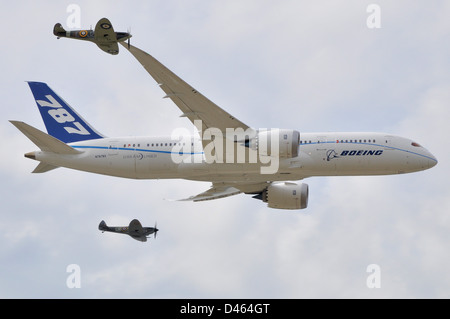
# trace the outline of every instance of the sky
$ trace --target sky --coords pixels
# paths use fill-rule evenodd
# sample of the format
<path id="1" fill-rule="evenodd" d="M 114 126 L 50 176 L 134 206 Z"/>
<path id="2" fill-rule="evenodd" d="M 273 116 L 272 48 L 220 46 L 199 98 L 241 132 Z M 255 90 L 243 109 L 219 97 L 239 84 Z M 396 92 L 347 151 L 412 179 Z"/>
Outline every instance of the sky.
<path id="1" fill-rule="evenodd" d="M 120 1 L 14 1 L 3 4 L 0 17 L 3 32 L 0 85 L 1 107 L 0 132 L 4 145 L 0 159 L 0 187 L 2 206 L 0 217 L 0 298 L 427 298 L 450 298 L 450 226 L 449 151 L 445 144 L 450 113 L 450 3 L 446 1 L 331 1 L 265 0 L 197 1 L 166 0 L 160 1 Z M 222 108 L 250 126 L 260 128 L 289 128 L 304 132 L 361 131 L 390 133 L 414 139 L 433 153 L 440 163 L 428 171 L 403 175 L 368 177 L 323 177 L 306 179 L 310 190 L 308 209 L 296 211 L 274 210 L 246 195 L 199 203 L 169 201 L 194 195 L 209 189 L 209 183 L 180 180 L 128 180 L 59 168 L 44 174 L 30 174 L 37 163 L 22 156 L 37 147 L 7 121 L 16 119 L 46 130 L 26 81 L 45 81 L 100 132 L 108 136 L 170 135 L 173 129 L 183 127 L 193 130 L 192 124 L 180 112 L 134 58 L 123 49 L 116 57 L 106 54 L 91 43 L 54 38 L 51 30 L 57 21 L 67 28 L 72 19 L 71 3 L 79 7 L 81 28 L 93 27 L 100 18 L 109 17 L 116 31 L 132 30 L 132 44 L 149 53 Z M 158 238 L 143 244 L 128 237 L 97 231 L 101 219 L 112 225 L 126 225 L 136 217 L 146 226 L 159 225 Z M 379 28 L 368 27 L 374 16 L 368 5 L 377 4 Z M 79 287 L 67 284 L 75 274 Z M 374 277 L 379 285 L 369 285 Z"/>

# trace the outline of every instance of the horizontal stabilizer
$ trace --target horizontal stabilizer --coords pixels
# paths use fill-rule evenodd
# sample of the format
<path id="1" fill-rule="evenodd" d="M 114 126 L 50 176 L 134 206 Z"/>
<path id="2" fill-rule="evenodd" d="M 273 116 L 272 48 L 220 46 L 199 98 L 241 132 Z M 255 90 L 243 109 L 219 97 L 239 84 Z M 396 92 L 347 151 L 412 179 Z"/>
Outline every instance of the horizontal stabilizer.
<path id="1" fill-rule="evenodd" d="M 69 146 L 63 142 L 23 122 L 17 121 L 9 121 L 25 135 L 36 145 L 43 151 L 51 152 L 59 154 L 70 154 L 74 155 L 83 153 Z"/>
<path id="2" fill-rule="evenodd" d="M 41 163 L 37 164 L 39 165 L 34 169 L 32 173 L 44 173 L 52 170 L 58 168 L 58 166 L 55 166 L 41 162 Z"/>

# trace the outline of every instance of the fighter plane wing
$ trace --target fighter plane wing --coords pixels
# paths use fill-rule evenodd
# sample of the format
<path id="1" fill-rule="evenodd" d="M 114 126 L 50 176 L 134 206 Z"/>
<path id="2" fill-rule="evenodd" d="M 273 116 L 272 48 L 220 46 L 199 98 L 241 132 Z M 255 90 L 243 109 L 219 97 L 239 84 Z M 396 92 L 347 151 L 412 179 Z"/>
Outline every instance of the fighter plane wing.
<path id="1" fill-rule="evenodd" d="M 112 25 L 110 21 L 106 18 L 101 18 L 96 25 L 94 34 L 95 42 L 99 48 L 108 53 L 115 55 L 119 53 L 119 48 L 117 42 L 117 37 Z"/>
<path id="2" fill-rule="evenodd" d="M 130 222 L 129 227 L 129 234 L 135 236 L 142 236 L 143 232 L 143 228 L 141 224 L 137 219 L 134 219 Z"/>

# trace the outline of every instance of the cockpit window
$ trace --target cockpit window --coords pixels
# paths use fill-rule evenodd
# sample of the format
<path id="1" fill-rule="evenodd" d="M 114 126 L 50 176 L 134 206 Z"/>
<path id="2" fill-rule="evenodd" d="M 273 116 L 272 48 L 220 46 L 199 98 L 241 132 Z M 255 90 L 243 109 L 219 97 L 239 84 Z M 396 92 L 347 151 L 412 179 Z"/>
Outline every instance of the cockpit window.
<path id="1" fill-rule="evenodd" d="M 412 142 L 411 145 L 417 147 L 421 147 L 421 145 L 415 142 Z"/>

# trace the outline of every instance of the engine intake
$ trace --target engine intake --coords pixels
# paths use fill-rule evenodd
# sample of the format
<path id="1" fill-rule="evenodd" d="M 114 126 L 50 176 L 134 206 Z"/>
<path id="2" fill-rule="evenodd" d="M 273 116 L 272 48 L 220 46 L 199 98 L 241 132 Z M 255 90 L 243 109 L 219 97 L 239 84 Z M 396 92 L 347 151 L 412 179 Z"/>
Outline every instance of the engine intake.
<path id="1" fill-rule="evenodd" d="M 304 183 L 299 184 L 290 182 L 284 182 L 282 183 L 273 183 L 267 187 L 267 189 L 252 198 L 260 199 L 264 202 L 268 203 L 268 207 L 272 208 L 283 209 L 303 209 L 307 208 L 309 191 L 308 185 Z"/>

